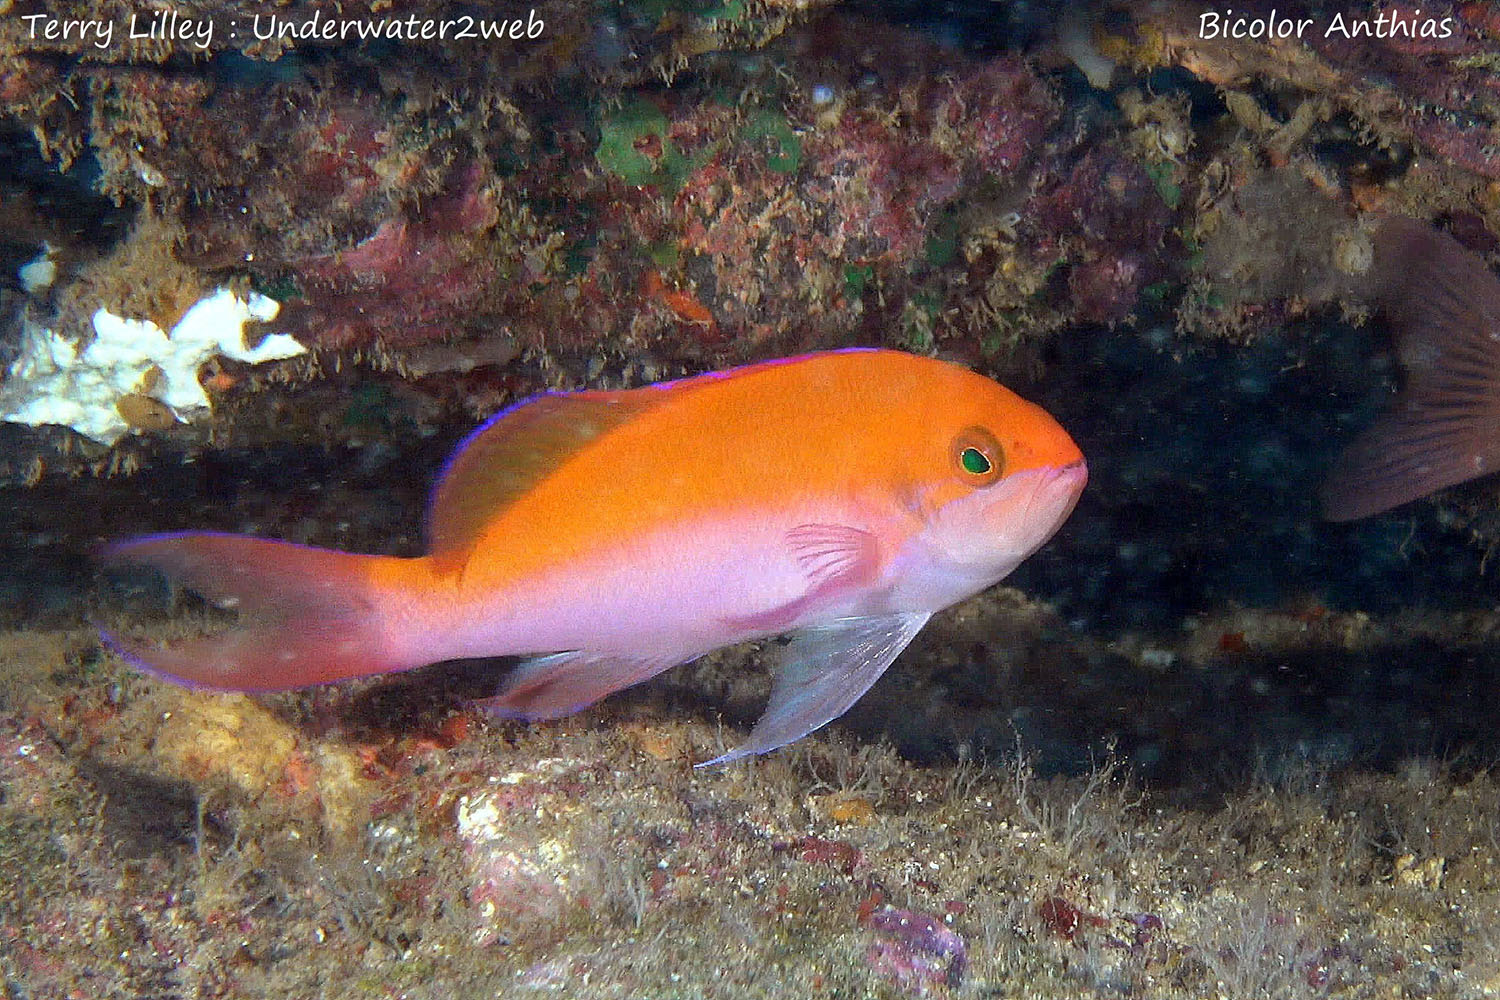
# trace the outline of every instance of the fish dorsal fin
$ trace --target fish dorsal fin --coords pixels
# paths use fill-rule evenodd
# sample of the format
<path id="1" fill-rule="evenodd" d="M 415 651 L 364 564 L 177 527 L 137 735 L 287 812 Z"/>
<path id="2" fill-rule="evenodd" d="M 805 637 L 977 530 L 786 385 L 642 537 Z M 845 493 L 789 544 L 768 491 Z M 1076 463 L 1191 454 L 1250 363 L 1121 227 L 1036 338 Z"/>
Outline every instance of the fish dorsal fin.
<path id="1" fill-rule="evenodd" d="M 637 417 L 663 400 L 665 393 L 649 388 L 640 390 L 600 391 L 539 395 L 500 412 L 476 430 L 455 450 L 433 493 L 428 512 L 429 553 L 439 567 L 459 562 L 470 550 L 490 520 L 592 442 Z"/>

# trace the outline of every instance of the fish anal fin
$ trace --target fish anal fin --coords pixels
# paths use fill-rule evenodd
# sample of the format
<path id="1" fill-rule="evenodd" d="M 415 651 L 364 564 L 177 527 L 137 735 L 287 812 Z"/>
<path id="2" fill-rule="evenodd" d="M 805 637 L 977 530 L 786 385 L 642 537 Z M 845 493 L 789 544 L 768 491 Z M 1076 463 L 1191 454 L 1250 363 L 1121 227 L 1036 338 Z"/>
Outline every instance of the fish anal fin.
<path id="1" fill-rule="evenodd" d="M 592 442 L 643 413 L 663 398 L 661 391 L 651 389 L 550 394 L 531 398 L 499 413 L 475 430 L 455 451 L 441 475 L 430 502 L 428 514 L 429 549 L 436 568 L 442 570 L 463 559 L 490 519 Z"/>
<path id="2" fill-rule="evenodd" d="M 500 692 L 491 698 L 475 700 L 475 706 L 500 716 L 529 722 L 558 718 L 578 711 L 614 692 L 642 682 L 680 662 L 672 657 L 638 656 L 577 650 L 535 657 L 522 661 L 506 679 Z"/>
<path id="3" fill-rule="evenodd" d="M 785 540 L 786 548 L 804 575 L 807 584 L 804 592 L 793 600 L 768 610 L 726 621 L 730 626 L 748 633 L 769 634 L 781 631 L 790 626 L 817 602 L 840 590 L 873 580 L 879 570 L 879 543 L 874 535 L 860 528 L 837 524 L 812 523 L 797 526 L 786 532 Z"/>
<path id="4" fill-rule="evenodd" d="M 767 708 L 744 743 L 720 756 L 696 766 L 702 767 L 724 763 L 784 746 L 810 733 L 845 713 L 876 681 L 929 620 L 929 612 L 910 612 L 842 619 L 798 631 L 784 651 L 783 660 Z"/>

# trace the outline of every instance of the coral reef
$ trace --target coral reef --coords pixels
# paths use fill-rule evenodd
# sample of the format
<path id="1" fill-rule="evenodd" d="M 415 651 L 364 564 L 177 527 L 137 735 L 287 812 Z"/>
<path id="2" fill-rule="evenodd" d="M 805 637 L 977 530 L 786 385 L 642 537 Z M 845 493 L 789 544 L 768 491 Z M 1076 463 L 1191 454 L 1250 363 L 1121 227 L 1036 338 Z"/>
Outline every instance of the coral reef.
<path id="1" fill-rule="evenodd" d="M 176 73 L 170 43 L 36 37 L 37 19 L 7 28 L 5 110 L 63 167 L 87 154 L 99 172 L 94 186 L 121 202 L 150 202 L 169 230 L 172 253 L 205 289 L 241 274 L 283 302 L 285 331 L 324 349 L 373 349 L 387 366 L 432 341 L 475 345 L 499 334 L 576 372 L 599 358 L 648 355 L 668 370 L 716 365 L 762 353 L 875 339 L 1023 368 L 1035 364 L 1047 333 L 1081 322 L 1117 323 L 1164 303 L 1186 331 L 1243 337 L 1328 301 L 1355 312 L 1360 304 L 1332 275 L 1348 270 L 1350 236 L 1327 237 L 1333 216 L 1380 208 L 1475 217 L 1494 229 L 1486 67 L 1493 28 L 1475 5 L 1435 8 L 1423 18 L 1452 21 L 1451 38 L 1348 38 L 1316 32 L 1306 45 L 1202 36 L 1196 7 L 1167 4 L 1128 13 L 1093 11 L 1059 28 L 1059 48 L 1154 74 L 1117 83 L 1119 120 L 1081 109 L 1065 114 L 1056 83 L 1010 52 L 956 55 L 922 32 L 803 5 L 658 3 L 627 7 L 587 24 L 566 4 L 533 8 L 546 31 L 468 62 L 439 46 L 396 68 L 325 37 L 301 43 L 216 34 L 210 72 Z M 1305 245 L 1305 265 L 1258 248 Z M 1042 62 L 1057 56 L 1030 34 Z M 1269 15 L 1253 2 L 1241 15 Z"/>
<path id="2" fill-rule="evenodd" d="M 11 31 L 7 59 L 18 67 L 6 109 L 39 136 L 43 151 L 65 166 L 90 150 L 100 192 L 153 207 L 128 246 L 165 253 L 171 264 L 142 284 L 166 294 L 167 275 L 206 287 L 245 278 L 283 304 L 279 329 L 324 352 L 361 352 L 398 371 L 426 344 L 459 342 L 484 359 L 496 337 L 574 373 L 610 356 L 647 357 L 662 374 L 782 351 L 874 340 L 1024 365 L 1045 334 L 1074 321 L 1119 322 L 1133 314 L 1139 291 L 1153 280 L 1173 208 L 1141 159 L 1109 148 L 1110 129 L 1065 118 L 1053 86 L 1022 58 L 1006 54 L 956 61 L 922 33 L 800 7 L 665 5 L 654 28 L 676 56 L 633 52 L 669 79 L 690 63 L 694 76 L 672 88 L 645 86 L 641 74 L 593 65 L 567 101 L 538 88 L 527 58 L 502 69 L 494 53 L 462 70 L 445 58 L 377 68 L 362 49 L 345 60 L 315 58 L 318 47 L 227 46 L 210 73 L 174 73 L 161 50 L 138 46 L 92 51 L 77 37 L 38 44 Z M 542 6 L 549 33 L 527 52 L 543 62 L 577 26 L 576 15 Z M 110 294 L 81 280 L 62 283 L 59 323 Z M 818 40 L 838 34 L 861 38 L 854 61 Z M 40 96 L 44 84 L 72 94 L 76 113 Z M 134 269 L 117 251 L 92 270 L 105 274 Z M 87 253 L 77 242 L 58 248 L 65 265 Z M 642 12 L 631 10 L 613 25 L 627 36 Z M 724 48 L 763 47 L 754 60 L 727 55 Z M 57 65 L 70 66 L 68 81 L 40 78 Z M 625 43 L 588 36 L 595 52 Z"/>
<path id="3" fill-rule="evenodd" d="M 1124 109 L 1148 146 L 1172 135 L 1163 145 L 1192 150 L 1173 171 L 1182 190 L 1199 192 L 1188 234 L 1190 252 L 1209 241 L 1227 210 L 1255 217 L 1254 225 L 1303 227 L 1241 246 L 1239 268 L 1250 283 L 1230 302 L 1196 261 L 1178 319 L 1185 330 L 1214 335 L 1250 335 L 1300 310 L 1336 301 L 1347 311 L 1359 311 L 1359 298 L 1329 285 L 1329 276 L 1350 269 L 1347 241 L 1327 234 L 1334 213 L 1352 220 L 1361 213 L 1382 211 L 1421 216 L 1475 216 L 1492 232 L 1500 227 L 1494 188 L 1496 100 L 1492 63 L 1500 54 L 1484 4 L 1368 5 L 1345 11 L 1250 1 L 1232 12 L 1242 34 L 1230 36 L 1224 11 L 1207 11 L 1199 5 L 1168 3 L 1134 10 L 1117 19 L 1096 18 L 1094 33 L 1100 49 L 1140 70 L 1186 72 L 1192 84 L 1219 87 L 1215 94 L 1189 90 L 1193 102 L 1176 112 L 1136 97 Z M 1289 172 L 1302 176 L 1317 194 L 1269 206 L 1262 194 Z M 1249 247 L 1294 247 L 1307 257 L 1294 289 L 1275 275 L 1284 262 Z M 1301 34 L 1249 35 L 1248 25 L 1275 19 L 1292 26 L 1302 23 Z M 1305 224 L 1310 217 L 1324 220 L 1323 231 Z"/>

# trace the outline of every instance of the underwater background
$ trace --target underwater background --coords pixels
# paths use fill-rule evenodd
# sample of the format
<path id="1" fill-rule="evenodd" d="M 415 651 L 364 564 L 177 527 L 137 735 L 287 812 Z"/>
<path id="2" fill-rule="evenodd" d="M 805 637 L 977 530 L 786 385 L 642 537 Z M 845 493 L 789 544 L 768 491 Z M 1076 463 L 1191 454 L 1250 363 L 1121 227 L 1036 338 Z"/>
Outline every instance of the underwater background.
<path id="1" fill-rule="evenodd" d="M 1382 218 L 1421 219 L 1491 266 L 1500 263 L 1500 8 L 1488 3 L 1122 3 L 635 0 L 498 4 L 381 0 L 166 4 L 0 0 L 0 864 L 0 963 L 6 997 L 1490 996 L 1500 992 L 1500 779 L 1496 775 L 1498 487 L 1484 478 L 1362 521 L 1324 521 L 1317 490 L 1339 453 L 1393 400 L 1403 374 L 1367 277 Z M 696 771 L 756 719 L 770 689 L 776 640 L 721 651 L 560 721 L 524 726 L 475 711 L 506 665 L 474 661 L 302 692 L 251 697 L 193 692 L 143 676 L 99 643 L 99 626 L 166 641 L 195 633 L 218 612 L 148 574 L 102 573 L 92 559 L 100 544 L 139 533 L 213 529 L 384 555 L 420 554 L 426 498 L 452 447 L 495 411 L 543 390 L 624 388 L 770 358 L 855 345 L 893 348 L 967 364 L 1046 408 L 1088 456 L 1090 484 L 1065 527 L 1002 584 L 938 616 L 847 716 L 781 752 Z"/>

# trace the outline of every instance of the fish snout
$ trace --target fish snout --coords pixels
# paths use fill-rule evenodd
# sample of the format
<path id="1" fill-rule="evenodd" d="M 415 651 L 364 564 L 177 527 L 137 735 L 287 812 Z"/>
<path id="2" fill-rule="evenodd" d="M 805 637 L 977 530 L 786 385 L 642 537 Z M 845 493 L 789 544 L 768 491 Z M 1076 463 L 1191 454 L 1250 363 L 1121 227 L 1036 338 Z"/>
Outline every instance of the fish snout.
<path id="1" fill-rule="evenodd" d="M 1012 473 L 1051 468 L 1086 470 L 1082 451 L 1068 432 L 1049 415 L 1037 408 L 1036 419 L 1023 427 L 1007 444 L 1007 470 Z"/>

